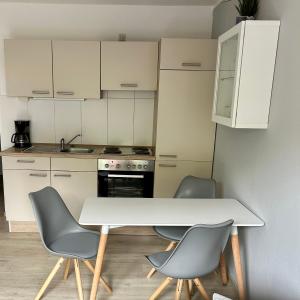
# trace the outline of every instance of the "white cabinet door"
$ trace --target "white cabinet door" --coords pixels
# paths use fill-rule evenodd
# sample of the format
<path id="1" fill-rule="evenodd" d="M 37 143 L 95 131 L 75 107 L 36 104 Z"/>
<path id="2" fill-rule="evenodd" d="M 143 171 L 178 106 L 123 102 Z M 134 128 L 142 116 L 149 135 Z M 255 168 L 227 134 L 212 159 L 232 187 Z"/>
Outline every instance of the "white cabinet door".
<path id="1" fill-rule="evenodd" d="M 133 145 L 133 133 L 134 103 L 134 99 L 108 99 L 108 145 Z"/>
<path id="2" fill-rule="evenodd" d="M 4 192 L 6 217 L 8 221 L 35 221 L 31 204 L 28 195 L 30 192 L 34 192 L 39 190 L 45 187 L 50 185 L 50 171 L 26 170 L 3 170 Z"/>
<path id="3" fill-rule="evenodd" d="M 160 69 L 172 69 L 195 70 L 215 70 L 216 66 L 217 40 L 213 39 L 183 39 L 163 38 L 161 41 L 161 50 Z"/>
<path id="4" fill-rule="evenodd" d="M 158 44 L 157 42 L 101 42 L 101 86 L 102 90 L 157 90 Z"/>
<path id="5" fill-rule="evenodd" d="M 160 84 L 158 100 L 157 130 L 156 145 L 156 156 L 160 159 L 171 159 L 201 161 L 212 161 L 214 144 L 215 130 L 215 125 L 211 120 L 211 116 L 213 97 L 214 71 L 184 71 L 162 70 L 160 73 Z"/>
<path id="6" fill-rule="evenodd" d="M 154 197 L 158 197 L 169 198 L 173 197 L 182 179 L 186 176 L 190 175 L 202 178 L 211 178 L 212 166 L 212 162 L 204 162 L 182 161 L 165 161 L 157 160 L 155 164 L 155 174 L 154 193 Z"/>
<path id="7" fill-rule="evenodd" d="M 100 98 L 100 42 L 94 41 L 52 41 L 53 51 L 53 67 L 54 89 L 54 96 L 58 98 Z"/>
<path id="8" fill-rule="evenodd" d="M 5 60 L 6 82 L 6 91 L 8 96 L 40 97 L 53 97 L 52 80 L 52 61 L 51 40 L 24 40 L 10 39 L 4 41 Z"/>
<path id="9" fill-rule="evenodd" d="M 243 21 L 232 28 L 220 36 L 218 42 L 218 49 L 217 70 L 216 74 L 213 111 L 213 121 L 220 124 L 235 128 L 267 128 L 268 124 L 269 112 L 277 47 L 280 21 Z"/>
<path id="10" fill-rule="evenodd" d="M 74 218 L 78 220 L 81 212 L 82 207 L 84 202 L 87 197 L 97 197 L 97 172 L 79 172 L 57 171 L 51 171 L 51 183 L 54 188 L 59 192 L 66 205 L 74 217 Z"/>

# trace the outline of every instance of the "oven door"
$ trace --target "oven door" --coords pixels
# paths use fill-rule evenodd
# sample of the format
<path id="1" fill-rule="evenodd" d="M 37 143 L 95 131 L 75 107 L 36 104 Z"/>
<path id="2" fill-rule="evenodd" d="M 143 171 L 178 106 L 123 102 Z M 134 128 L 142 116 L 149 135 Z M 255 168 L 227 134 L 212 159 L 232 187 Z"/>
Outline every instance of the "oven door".
<path id="1" fill-rule="evenodd" d="M 154 176 L 153 172 L 137 172 L 115 171 L 98 171 L 98 197 L 129 197 L 133 198 L 138 197 L 145 198 L 149 198 L 153 197 L 153 188 Z"/>

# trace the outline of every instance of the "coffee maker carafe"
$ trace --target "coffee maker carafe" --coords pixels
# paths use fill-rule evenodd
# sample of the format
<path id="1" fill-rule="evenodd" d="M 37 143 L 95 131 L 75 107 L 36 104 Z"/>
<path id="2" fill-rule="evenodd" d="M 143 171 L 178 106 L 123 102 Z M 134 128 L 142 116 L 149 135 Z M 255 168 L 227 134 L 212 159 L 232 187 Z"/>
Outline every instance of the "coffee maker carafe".
<path id="1" fill-rule="evenodd" d="M 11 142 L 15 144 L 14 146 L 17 148 L 26 148 L 31 146 L 30 137 L 30 121 L 26 120 L 18 120 L 14 121 L 15 125 L 15 129 L 16 133 L 13 134 L 11 138 Z"/>

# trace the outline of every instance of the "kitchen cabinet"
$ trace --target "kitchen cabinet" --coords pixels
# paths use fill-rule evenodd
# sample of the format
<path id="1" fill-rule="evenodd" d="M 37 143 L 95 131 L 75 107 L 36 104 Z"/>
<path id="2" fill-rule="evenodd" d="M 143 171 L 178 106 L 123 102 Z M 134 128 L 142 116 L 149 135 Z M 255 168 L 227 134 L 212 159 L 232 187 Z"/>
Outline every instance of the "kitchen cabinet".
<path id="1" fill-rule="evenodd" d="M 269 112 L 276 56 L 280 21 L 243 21 L 219 37 L 218 44 L 218 51 L 217 68 L 215 82 L 214 103 L 212 120 L 217 123 L 234 128 L 267 128 L 268 124 Z"/>
<path id="2" fill-rule="evenodd" d="M 6 217 L 8 221 L 34 221 L 34 216 L 30 201 L 28 197 L 29 193 L 39 190 L 50 185 L 50 158 L 40 157 L 24 157 L 21 156 L 17 157 L 2 157 L 3 165 L 3 171 L 4 193 L 5 207 Z"/>
<path id="3" fill-rule="evenodd" d="M 97 197 L 97 172 L 87 172 L 57 171 L 51 171 L 51 181 L 52 185 L 60 194 L 66 205 L 70 211 L 74 218 L 78 220 L 81 212 L 82 207 L 84 202 L 87 197 Z"/>
<path id="4" fill-rule="evenodd" d="M 52 78 L 52 59 L 51 40 L 28 40 L 8 39 L 4 41 L 5 64 L 6 86 L 6 94 L 9 96 L 40 97 L 53 97 Z"/>
<path id="5" fill-rule="evenodd" d="M 52 41 L 53 55 L 53 71 L 54 97 L 59 98 L 100 98 L 100 42 L 94 41 Z"/>
<path id="6" fill-rule="evenodd" d="M 200 161 L 212 161 L 213 155 L 215 132 L 215 125 L 211 120 L 214 77 L 214 71 L 184 71 L 160 70 L 160 85 L 158 97 L 157 129 L 156 138 L 156 155 L 157 159 L 166 159 Z"/>
<path id="7" fill-rule="evenodd" d="M 210 178 L 212 169 L 212 162 L 206 162 L 184 161 L 161 160 L 157 160 L 155 164 L 155 180 L 154 197 L 172 198 L 174 195 L 182 179 L 186 176 L 190 175 L 203 178 Z"/>
<path id="8" fill-rule="evenodd" d="M 157 90 L 157 76 L 158 54 L 158 42 L 115 42 L 105 41 L 101 43 L 101 90 Z"/>
<path id="9" fill-rule="evenodd" d="M 216 64 L 217 40 L 213 39 L 186 39 L 166 38 L 162 38 L 161 41 L 161 46 L 160 69 L 193 70 L 215 70 Z"/>

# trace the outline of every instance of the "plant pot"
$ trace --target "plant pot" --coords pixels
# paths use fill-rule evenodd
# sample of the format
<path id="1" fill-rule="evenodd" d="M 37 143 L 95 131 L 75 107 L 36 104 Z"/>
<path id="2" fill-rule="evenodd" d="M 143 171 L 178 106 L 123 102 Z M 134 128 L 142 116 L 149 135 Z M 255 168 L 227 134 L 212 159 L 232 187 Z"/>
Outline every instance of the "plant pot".
<path id="1" fill-rule="evenodd" d="M 255 17 L 253 16 L 237 16 L 236 19 L 236 24 L 240 23 L 241 21 L 254 20 L 255 20 Z"/>

